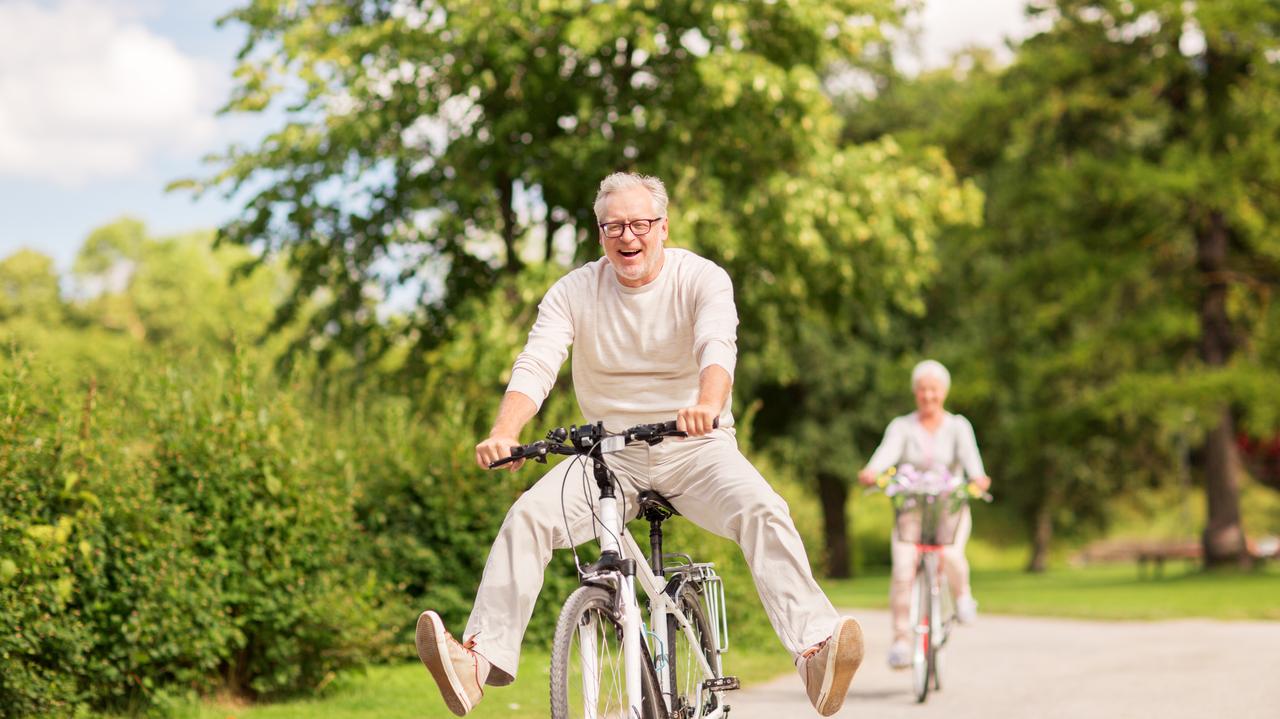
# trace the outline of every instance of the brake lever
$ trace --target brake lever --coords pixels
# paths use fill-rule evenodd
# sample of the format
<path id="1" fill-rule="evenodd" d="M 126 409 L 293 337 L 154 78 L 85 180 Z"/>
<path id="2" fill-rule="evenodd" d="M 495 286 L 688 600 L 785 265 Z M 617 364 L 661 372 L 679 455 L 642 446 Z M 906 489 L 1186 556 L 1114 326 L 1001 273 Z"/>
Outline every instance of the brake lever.
<path id="1" fill-rule="evenodd" d="M 492 469 L 520 460 L 532 460 L 543 464 L 547 464 L 547 455 L 551 449 L 544 440 L 528 445 L 510 447 L 511 455 L 489 464 L 488 468 Z"/>

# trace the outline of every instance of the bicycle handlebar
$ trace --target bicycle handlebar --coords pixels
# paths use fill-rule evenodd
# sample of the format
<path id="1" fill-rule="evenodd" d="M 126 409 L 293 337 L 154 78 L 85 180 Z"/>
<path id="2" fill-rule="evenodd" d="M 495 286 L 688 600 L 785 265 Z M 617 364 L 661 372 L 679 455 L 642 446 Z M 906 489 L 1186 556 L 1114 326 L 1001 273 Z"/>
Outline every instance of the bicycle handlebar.
<path id="1" fill-rule="evenodd" d="M 667 422 L 637 425 L 615 434 L 605 432 L 602 422 L 581 426 L 572 425 L 568 430 L 558 427 L 549 431 L 546 438 L 529 444 L 512 447 L 510 456 L 488 464 L 491 469 L 519 460 L 528 459 L 545 463 L 549 454 L 555 454 L 568 456 L 579 455 L 585 456 L 597 451 L 601 452 L 614 451 L 634 442 L 643 441 L 653 445 L 669 437 L 688 437 L 687 432 L 677 429 L 677 420 Z M 614 449 L 604 449 L 613 438 L 621 438 L 621 443 Z M 719 421 L 717 417 L 713 422 L 713 428 L 719 428 Z"/>

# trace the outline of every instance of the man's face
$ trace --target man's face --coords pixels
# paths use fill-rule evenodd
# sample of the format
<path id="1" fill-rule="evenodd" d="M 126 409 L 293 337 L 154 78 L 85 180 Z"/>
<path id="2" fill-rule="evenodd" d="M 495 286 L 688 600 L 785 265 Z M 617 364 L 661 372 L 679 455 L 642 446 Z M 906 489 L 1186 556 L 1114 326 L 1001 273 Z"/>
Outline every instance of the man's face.
<path id="1" fill-rule="evenodd" d="M 625 286 L 634 287 L 643 286 L 657 277 L 663 263 L 663 247 L 668 233 L 668 222 L 665 217 L 652 222 L 647 233 L 638 236 L 629 225 L 619 237 L 607 237 L 603 229 L 600 233 L 600 240 L 608 259 L 620 282 Z M 651 194 L 644 187 L 634 187 L 609 195 L 600 224 L 631 222 L 638 220 L 653 220 L 659 216 L 655 211 Z"/>

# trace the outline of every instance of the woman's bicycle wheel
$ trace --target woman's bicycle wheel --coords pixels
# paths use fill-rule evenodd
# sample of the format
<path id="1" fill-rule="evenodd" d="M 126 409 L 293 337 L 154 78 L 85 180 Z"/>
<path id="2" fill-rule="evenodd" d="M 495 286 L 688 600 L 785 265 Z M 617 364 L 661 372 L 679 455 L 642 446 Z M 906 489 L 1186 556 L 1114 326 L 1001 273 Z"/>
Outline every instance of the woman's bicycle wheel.
<path id="1" fill-rule="evenodd" d="M 939 588 L 936 594 L 933 613 L 934 617 L 933 628 L 933 690 L 938 691 L 942 690 L 941 678 L 945 665 L 945 649 L 951 630 L 954 625 L 956 611 L 954 602 L 946 578 L 945 573 L 939 572 L 938 581 Z"/>
<path id="2" fill-rule="evenodd" d="M 570 596 L 561 612 L 554 637 L 551 664 L 551 712 L 553 719 L 625 719 L 629 717 L 626 679 L 622 645 L 623 627 L 614 617 L 614 597 L 610 591 L 600 587 L 586 586 L 578 589 Z M 652 666 L 642 641 L 641 673 L 644 719 L 661 719 L 664 715 Z"/>
<path id="3" fill-rule="evenodd" d="M 699 653 L 704 657 L 717 677 L 722 676 L 716 649 L 716 638 L 698 592 L 690 585 L 685 585 L 679 594 L 679 607 L 689 620 L 697 640 L 696 645 L 690 642 L 688 637 L 680 628 L 674 617 L 668 617 L 668 639 L 674 648 L 674 660 L 666 668 L 675 697 L 671 704 L 673 717 L 693 717 L 698 715 L 697 707 L 701 702 L 703 715 L 716 707 L 716 696 L 710 692 L 698 691 L 704 676 L 698 658 Z"/>
<path id="4" fill-rule="evenodd" d="M 911 622 L 914 632 L 912 640 L 912 662 L 913 684 L 917 702 L 925 702 L 929 689 L 929 683 L 933 673 L 935 655 L 933 649 L 932 633 L 934 625 L 933 598 L 932 586 L 933 582 L 933 569 L 929 562 L 922 560 L 917 569 L 913 590 L 911 609 Z"/>

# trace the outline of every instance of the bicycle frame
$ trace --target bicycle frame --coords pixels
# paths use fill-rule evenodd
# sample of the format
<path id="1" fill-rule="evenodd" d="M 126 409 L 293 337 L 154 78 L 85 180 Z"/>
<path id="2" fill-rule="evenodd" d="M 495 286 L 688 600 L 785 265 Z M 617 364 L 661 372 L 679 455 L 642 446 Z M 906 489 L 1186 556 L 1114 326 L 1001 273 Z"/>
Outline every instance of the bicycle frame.
<path id="1" fill-rule="evenodd" d="M 643 701 L 641 684 L 642 658 L 640 643 L 643 633 L 640 607 L 635 590 L 637 581 L 650 601 L 650 627 L 665 627 L 669 616 L 673 618 L 691 646 L 700 646 L 692 624 L 676 602 L 664 591 L 665 583 L 648 565 L 644 553 L 627 530 L 618 510 L 617 499 L 602 486 L 598 516 L 602 531 L 598 537 L 602 558 L 611 554 L 629 560 L 634 570 L 633 576 L 614 569 L 582 575 L 582 584 L 607 582 L 615 586 L 623 628 L 623 657 L 630 714 L 637 717 L 642 716 Z M 700 651 L 695 653 L 702 676 L 699 686 L 699 696 L 705 691 L 704 682 L 716 678 L 716 670 Z M 658 676 L 663 705 L 669 713 L 668 698 L 675 696 L 668 674 L 662 671 Z M 714 719 L 725 716 L 727 707 L 721 700 L 709 714 L 701 714 L 703 702 L 699 701 L 695 719 Z M 592 686 L 584 679 L 584 692 L 587 707 L 594 706 L 598 687 Z M 582 656 L 594 656 L 594 647 L 582 646 Z M 599 483 L 603 460 L 594 458 Z"/>
<path id="2" fill-rule="evenodd" d="M 583 566 L 575 549 L 575 561 L 582 586 L 601 587 L 611 594 L 613 603 L 610 621 L 618 623 L 621 634 L 622 681 L 626 684 L 625 703 L 629 716 L 636 719 L 645 715 L 647 689 L 662 697 L 652 709 L 667 717 L 679 710 L 685 719 L 689 708 L 694 712 L 692 719 L 711 719 L 727 716 L 729 707 L 722 701 L 722 693 L 739 688 L 737 678 L 719 676 L 720 654 L 728 649 L 723 586 L 710 564 L 696 564 L 685 555 L 662 554 L 660 523 L 670 515 L 651 508 L 646 516 L 651 522 L 652 566 L 627 530 L 619 509 L 613 478 L 604 457 L 640 440 L 654 445 L 666 437 L 686 435 L 672 422 L 638 425 L 618 434 L 608 434 L 600 422 L 582 427 L 556 428 L 546 434 L 548 439 L 512 448 L 510 456 L 490 463 L 490 469 L 513 461 L 529 459 L 545 463 L 549 454 L 584 457 L 590 462 L 599 494 L 593 529 L 601 551 L 598 560 Z M 599 719 L 596 708 L 601 688 L 595 659 L 597 646 L 595 634 L 576 632 L 583 678 L 581 692 L 588 719 Z M 666 672 L 659 672 L 659 661 L 674 660 L 677 633 L 683 634 L 697 660 L 697 670 L 688 669 L 687 677 L 701 672 L 701 680 L 691 688 L 693 707 L 677 702 L 676 667 L 673 662 Z M 709 634 L 700 641 L 692 619 L 680 607 L 686 585 L 702 589 L 707 616 L 698 616 L 698 622 L 714 622 L 714 627 L 701 626 Z M 657 633 L 645 632 L 636 590 L 637 582 L 649 598 L 650 627 L 666 635 L 667 647 Z M 689 564 L 665 569 L 662 562 L 666 556 L 686 557 Z M 649 646 L 640 644 L 646 634 L 655 637 L 654 662 L 647 662 Z"/>

